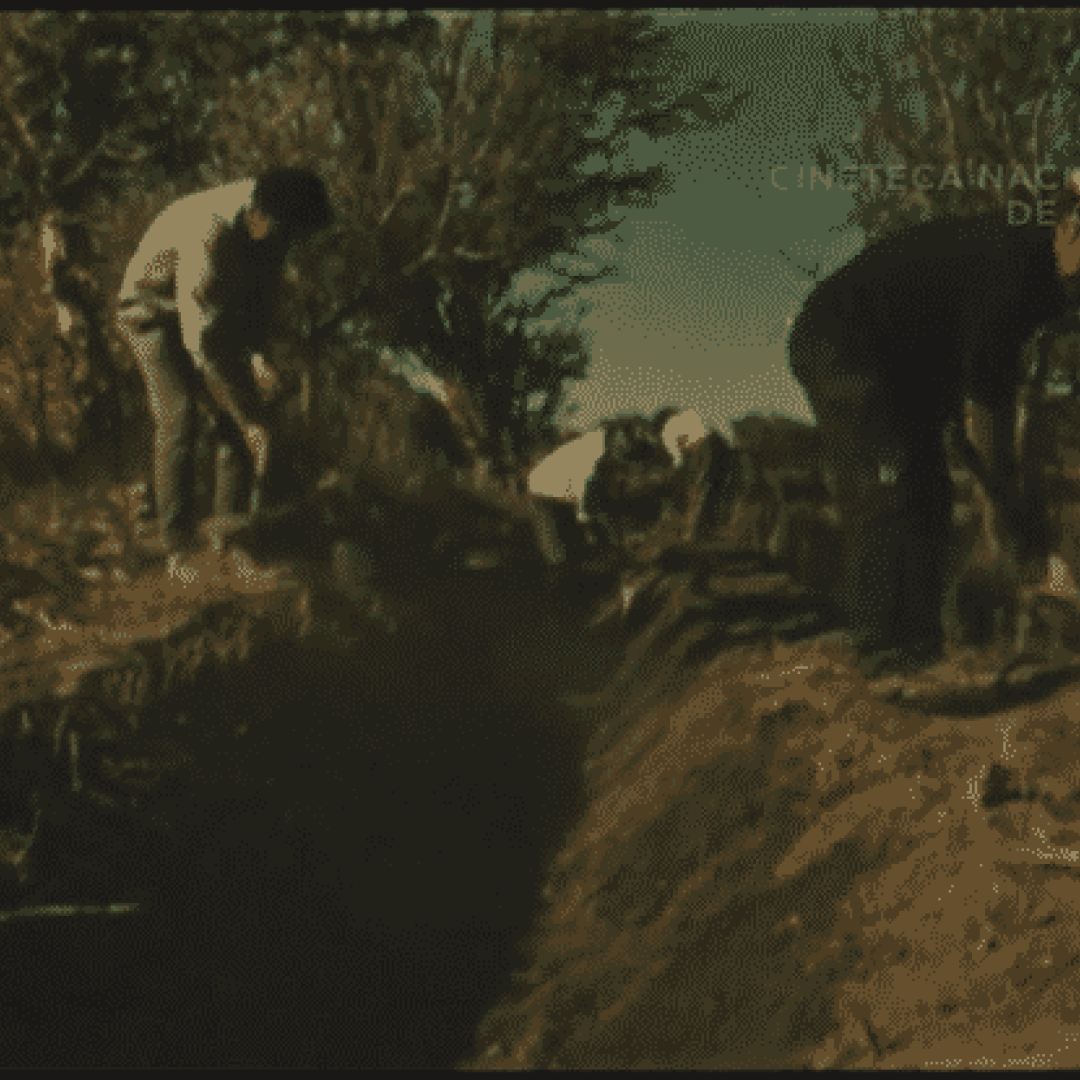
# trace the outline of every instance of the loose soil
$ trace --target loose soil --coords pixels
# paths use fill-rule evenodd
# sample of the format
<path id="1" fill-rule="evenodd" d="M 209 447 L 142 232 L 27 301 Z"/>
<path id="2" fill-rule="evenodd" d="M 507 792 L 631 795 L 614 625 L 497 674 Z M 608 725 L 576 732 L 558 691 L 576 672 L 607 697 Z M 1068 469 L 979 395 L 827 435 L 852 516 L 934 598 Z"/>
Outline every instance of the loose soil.
<path id="1" fill-rule="evenodd" d="M 130 564 L 127 544 L 106 545 L 121 523 L 68 506 L 51 535 L 47 502 L 10 514 L 5 553 L 11 571 L 1 687 L 7 739 L 22 702 L 46 741 L 62 746 L 46 776 L 7 790 L 46 792 L 34 845 L 19 854 L 23 809 L 13 797 L 5 843 L 7 909 L 53 903 L 140 903 L 137 917 L 35 918 L 0 926 L 16 947 L 5 993 L 4 1061 L 67 1064 L 443 1065 L 466 1059 L 476 1068 L 1070 1067 L 1080 1063 L 1080 829 L 1077 713 L 1080 689 L 1069 670 L 993 701 L 979 682 L 998 660 L 988 651 L 955 656 L 936 679 L 865 682 L 840 639 L 811 620 L 786 640 L 769 642 L 767 628 L 805 616 L 805 601 L 783 581 L 759 583 L 731 623 L 716 575 L 667 573 L 633 597 L 621 629 L 587 637 L 584 606 L 500 574 L 415 580 L 398 597 L 356 579 L 343 591 L 324 561 L 264 563 L 208 555 L 189 594 Z M 72 743 L 81 748 L 81 789 L 72 790 Z"/>

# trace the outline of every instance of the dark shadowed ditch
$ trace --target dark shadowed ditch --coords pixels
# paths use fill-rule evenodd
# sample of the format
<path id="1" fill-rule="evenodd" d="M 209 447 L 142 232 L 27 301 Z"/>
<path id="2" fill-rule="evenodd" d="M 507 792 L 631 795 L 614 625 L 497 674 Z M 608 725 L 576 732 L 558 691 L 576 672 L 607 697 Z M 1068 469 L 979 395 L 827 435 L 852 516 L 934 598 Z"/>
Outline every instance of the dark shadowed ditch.
<path id="1" fill-rule="evenodd" d="M 134 811 L 91 811 L 59 798 L 35 846 L 38 903 L 141 901 L 141 914 L 93 921 L 46 919 L 5 926 L 9 954 L 3 1058 L 9 1065 L 447 1066 L 469 1054 L 480 1019 L 512 982 L 517 946 L 536 914 L 544 869 L 583 807 L 584 729 L 562 696 L 604 681 L 600 654 L 583 640 L 581 610 L 553 580 L 494 572 L 414 578 L 410 600 L 398 606 L 392 633 L 385 619 L 345 618 L 358 644 L 336 649 L 329 614 L 349 614 L 340 598 L 316 600 L 316 631 L 305 640 L 267 640 L 242 661 L 198 664 L 194 678 L 154 700 L 139 716 L 140 738 L 183 759 L 168 782 L 153 785 Z"/>

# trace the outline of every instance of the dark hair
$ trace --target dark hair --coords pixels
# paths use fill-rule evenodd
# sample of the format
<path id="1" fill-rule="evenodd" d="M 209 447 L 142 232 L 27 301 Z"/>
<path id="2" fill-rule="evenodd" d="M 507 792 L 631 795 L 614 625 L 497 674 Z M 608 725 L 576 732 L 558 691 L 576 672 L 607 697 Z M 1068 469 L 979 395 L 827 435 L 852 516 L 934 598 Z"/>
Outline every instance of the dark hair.
<path id="1" fill-rule="evenodd" d="M 669 406 L 661 409 L 654 417 L 652 423 L 653 430 L 657 437 L 662 439 L 662 435 L 664 427 L 669 420 L 682 411 L 679 407 Z"/>
<path id="2" fill-rule="evenodd" d="M 330 225 L 335 220 L 324 182 L 310 169 L 295 167 L 283 167 L 269 170 L 257 179 L 254 194 L 254 206 L 279 224 L 285 230 L 292 233 L 315 232 Z"/>
<path id="3" fill-rule="evenodd" d="M 1062 186 L 1060 194 L 1055 202 L 1053 212 L 1053 224 L 1057 226 L 1080 210 L 1080 192 L 1069 183 L 1069 172 L 1062 177 Z"/>

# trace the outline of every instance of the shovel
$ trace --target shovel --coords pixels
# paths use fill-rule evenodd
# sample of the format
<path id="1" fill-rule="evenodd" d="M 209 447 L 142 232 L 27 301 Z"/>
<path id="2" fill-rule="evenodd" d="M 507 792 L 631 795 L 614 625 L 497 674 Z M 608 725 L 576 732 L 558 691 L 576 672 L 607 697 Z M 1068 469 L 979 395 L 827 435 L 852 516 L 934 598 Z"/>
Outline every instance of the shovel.
<path id="1" fill-rule="evenodd" d="M 226 381 L 212 365 L 205 361 L 198 367 L 213 400 L 239 427 L 253 461 L 254 477 L 249 509 L 250 515 L 255 516 L 259 511 L 263 486 L 268 466 L 269 452 L 269 434 L 262 426 L 252 423 L 245 417 Z"/>

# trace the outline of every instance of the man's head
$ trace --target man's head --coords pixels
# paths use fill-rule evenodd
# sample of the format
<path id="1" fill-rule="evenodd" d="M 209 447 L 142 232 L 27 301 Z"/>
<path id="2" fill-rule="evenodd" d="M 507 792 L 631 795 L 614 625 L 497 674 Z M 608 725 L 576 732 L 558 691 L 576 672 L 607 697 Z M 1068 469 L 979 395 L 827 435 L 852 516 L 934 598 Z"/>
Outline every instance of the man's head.
<path id="1" fill-rule="evenodd" d="M 326 188 L 322 180 L 311 169 L 292 167 L 270 169 L 256 180 L 253 211 L 248 215 L 248 228 L 253 239 L 260 240 L 280 232 L 292 240 L 302 240 L 333 223 L 334 217 Z"/>
<path id="2" fill-rule="evenodd" d="M 1080 170 L 1075 170 L 1070 175 L 1055 208 L 1055 233 L 1054 244 L 1056 264 L 1070 303 L 1080 302 Z"/>
<path id="3" fill-rule="evenodd" d="M 688 452 L 706 437 L 707 432 L 699 415 L 693 409 L 675 411 L 664 423 L 661 434 L 664 444 L 671 455 L 676 466 L 680 466 Z"/>

